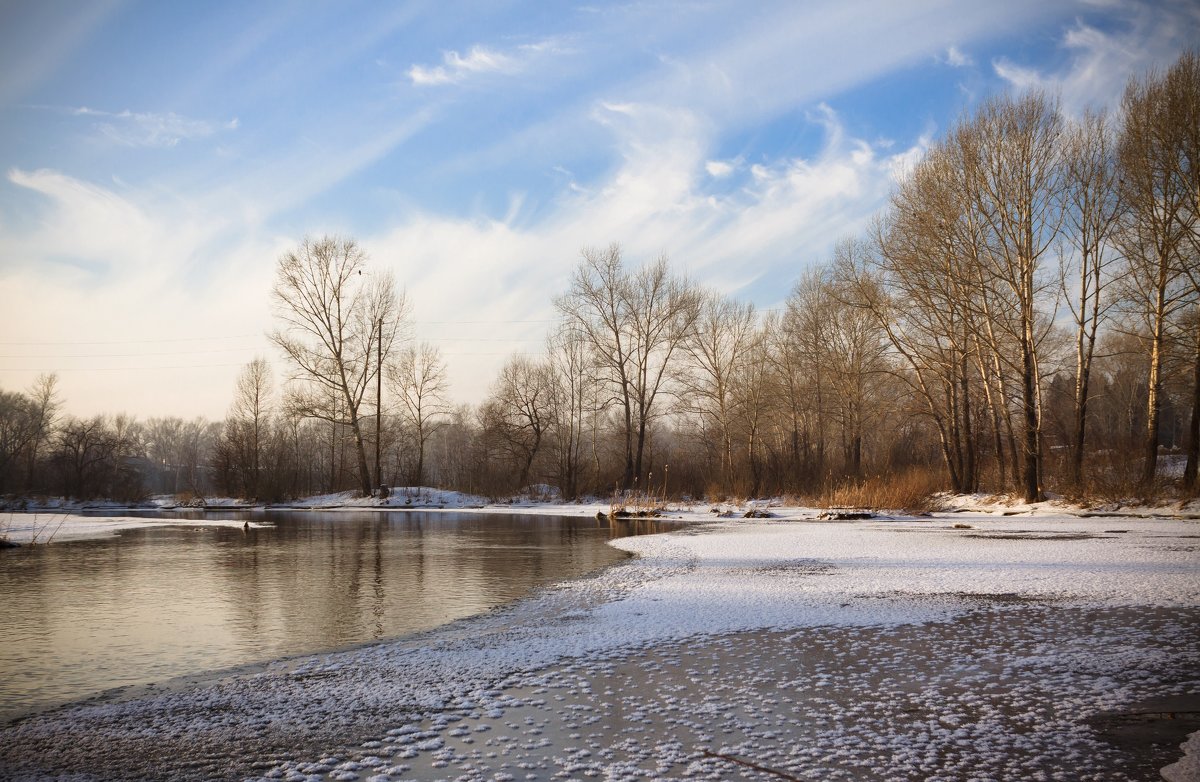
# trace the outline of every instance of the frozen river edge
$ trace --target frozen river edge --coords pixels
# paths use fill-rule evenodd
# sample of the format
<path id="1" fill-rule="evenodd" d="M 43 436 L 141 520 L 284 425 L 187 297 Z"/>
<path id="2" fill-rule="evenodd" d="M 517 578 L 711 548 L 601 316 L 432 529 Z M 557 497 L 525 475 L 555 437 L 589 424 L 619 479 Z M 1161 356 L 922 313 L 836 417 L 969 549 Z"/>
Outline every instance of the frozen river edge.
<path id="1" fill-rule="evenodd" d="M 584 580 L 565 583 L 513 606 L 418 636 L 329 655 L 273 663 L 257 670 L 113 702 L 84 704 L 24 720 L 0 730 L 0 776 L 23 779 L 72 778 L 544 779 L 557 778 L 780 778 L 751 765 L 799 778 L 1140 778 L 1179 757 L 1178 740 L 1153 746 L 1129 739 L 1132 714 L 1184 713 L 1197 694 L 1200 665 L 1193 639 L 1200 636 L 1199 524 L 1139 517 L 1090 519 L 1043 516 L 1012 518 L 960 513 L 917 521 L 822 522 L 738 520 L 614 542 L 640 557 Z"/>

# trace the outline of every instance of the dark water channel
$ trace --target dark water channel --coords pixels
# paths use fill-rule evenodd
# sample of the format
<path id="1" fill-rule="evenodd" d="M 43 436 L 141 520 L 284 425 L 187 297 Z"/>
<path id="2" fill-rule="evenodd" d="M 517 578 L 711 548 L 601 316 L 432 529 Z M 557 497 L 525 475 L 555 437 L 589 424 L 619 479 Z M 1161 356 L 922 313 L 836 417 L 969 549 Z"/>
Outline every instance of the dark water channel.
<path id="1" fill-rule="evenodd" d="M 659 531 L 655 523 L 610 524 L 588 519 L 467 513 L 258 511 L 210 514 L 205 518 L 233 518 L 272 523 L 272 527 L 162 527 L 126 530 L 109 539 L 64 542 L 0 552 L 0 722 L 53 703 L 82 698 L 102 690 L 362 643 L 424 630 L 518 599 L 547 583 L 577 577 L 623 559 L 626 555 L 604 544 L 611 537 Z"/>

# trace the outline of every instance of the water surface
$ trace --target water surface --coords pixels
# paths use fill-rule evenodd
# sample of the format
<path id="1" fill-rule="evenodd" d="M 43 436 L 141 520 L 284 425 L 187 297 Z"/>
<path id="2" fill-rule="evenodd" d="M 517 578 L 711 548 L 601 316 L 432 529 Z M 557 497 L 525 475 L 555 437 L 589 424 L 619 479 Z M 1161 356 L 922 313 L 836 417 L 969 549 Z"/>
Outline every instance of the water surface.
<path id="1" fill-rule="evenodd" d="M 625 554 L 604 544 L 611 537 L 658 530 L 653 522 L 602 524 L 594 520 L 539 516 L 472 515 L 467 513 L 259 511 L 208 515 L 273 523 L 267 528 L 209 527 L 131 529 L 103 540 L 58 542 L 0 553 L 0 720 L 118 686 L 160 681 L 178 676 L 347 646 L 424 630 L 515 600 L 550 582 L 577 577 L 625 558 Z"/>

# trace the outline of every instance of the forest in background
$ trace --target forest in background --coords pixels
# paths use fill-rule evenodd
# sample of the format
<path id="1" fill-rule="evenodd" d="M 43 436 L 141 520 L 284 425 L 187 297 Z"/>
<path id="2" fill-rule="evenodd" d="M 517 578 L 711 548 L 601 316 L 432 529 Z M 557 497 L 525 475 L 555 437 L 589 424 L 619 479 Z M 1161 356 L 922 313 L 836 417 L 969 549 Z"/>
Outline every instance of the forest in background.
<path id="1" fill-rule="evenodd" d="M 864 233 L 843 239 L 828 259 L 805 267 L 781 310 L 766 312 L 685 279 L 665 256 L 640 266 L 627 263 L 619 245 L 586 249 L 555 304 L 559 317 L 542 354 L 511 356 L 479 406 L 451 404 L 440 351 L 408 338 L 408 303 L 393 277 L 375 267 L 353 239 L 308 238 L 279 261 L 273 296 L 281 382 L 265 357 L 243 368 L 225 421 L 69 416 L 49 374 L 25 391 L 0 391 L 0 494 L 133 501 L 161 493 L 276 501 L 350 489 L 369 495 L 380 486 L 430 485 L 494 497 L 551 487 L 566 499 L 623 492 L 713 499 L 789 495 L 825 503 L 912 507 L 933 491 L 1012 493 L 1034 501 L 1049 491 L 1080 499 L 1195 497 L 1200 421 L 1200 57 L 1189 51 L 1171 69 L 1131 79 L 1118 113 L 1066 118 L 1052 96 L 1036 92 L 987 98 L 939 139 L 896 185 L 889 202 Z"/>

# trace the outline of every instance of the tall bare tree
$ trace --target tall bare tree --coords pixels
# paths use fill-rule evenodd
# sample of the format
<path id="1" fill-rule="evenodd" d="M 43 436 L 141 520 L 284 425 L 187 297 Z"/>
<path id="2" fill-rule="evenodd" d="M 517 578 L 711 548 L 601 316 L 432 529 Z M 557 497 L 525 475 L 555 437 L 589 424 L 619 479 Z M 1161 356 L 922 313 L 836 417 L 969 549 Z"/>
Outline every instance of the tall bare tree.
<path id="1" fill-rule="evenodd" d="M 643 461 L 649 424 L 659 411 L 656 405 L 677 352 L 695 322 L 699 309 L 699 293 L 687 281 L 672 275 L 665 257 L 632 273 L 624 267 L 620 245 L 614 244 L 604 251 L 585 249 L 567 293 L 555 301 L 564 318 L 584 335 L 624 417 L 625 464 L 621 488 L 628 490 L 644 478 Z"/>
<path id="2" fill-rule="evenodd" d="M 835 275 L 846 301 L 869 312 L 886 338 L 899 365 L 894 376 L 907 385 L 934 426 L 952 487 L 957 491 L 974 491 L 978 478 L 971 378 L 978 271 L 972 242 L 959 236 L 957 225 L 970 206 L 963 200 L 962 169 L 948 143 L 934 149 L 894 191 L 889 211 L 874 225 L 872 241 L 838 254 Z"/>
<path id="3" fill-rule="evenodd" d="M 389 367 L 389 386 L 392 394 L 399 398 L 401 415 L 412 432 L 417 457 L 409 478 L 415 487 L 422 485 L 425 477 L 425 461 L 427 446 L 432 435 L 444 422 L 449 409 L 447 397 L 448 385 L 445 363 L 438 348 L 430 343 L 422 342 L 403 351 L 394 366 Z"/>
<path id="4" fill-rule="evenodd" d="M 1181 176 L 1180 156 L 1186 156 L 1188 131 L 1183 120 L 1188 115 L 1186 90 L 1177 95 L 1164 75 L 1155 72 L 1129 83 L 1123 101 L 1123 123 L 1118 148 L 1122 210 L 1118 239 L 1128 267 L 1124 294 L 1149 333 L 1150 360 L 1141 482 L 1148 489 L 1155 480 L 1164 382 L 1164 363 L 1168 337 L 1174 319 L 1186 306 L 1190 289 L 1185 258 L 1196 256 L 1186 251 L 1195 216 L 1188 216 L 1196 201 L 1186 176 Z"/>
<path id="5" fill-rule="evenodd" d="M 31 406 L 30 410 L 33 417 L 34 428 L 28 449 L 26 486 L 28 491 L 38 491 L 37 470 L 43 447 L 51 437 L 60 414 L 62 403 L 58 390 L 58 379 L 56 374 L 39 374 L 28 393 Z"/>
<path id="6" fill-rule="evenodd" d="M 1046 320 L 1040 310 L 1047 293 L 1045 257 L 1057 241 L 1063 224 L 1061 195 L 1063 184 L 1062 147 L 1063 123 L 1056 103 L 1037 91 L 1016 98 L 1000 97 L 985 100 L 971 124 L 972 133 L 964 135 L 966 172 L 970 191 L 987 225 L 992 252 L 984 256 L 991 281 L 1007 290 L 1016 306 L 1016 340 L 1019 348 L 1022 425 L 1022 487 L 1026 501 L 1041 500 L 1042 454 L 1038 346 L 1040 341 L 1039 321 Z"/>
<path id="7" fill-rule="evenodd" d="M 841 298 L 831 278 L 826 283 L 831 306 L 826 330 L 831 384 L 841 430 L 844 471 L 855 480 L 862 477 L 863 442 L 865 429 L 875 420 L 883 400 L 879 398 L 881 388 L 880 381 L 890 370 L 885 361 L 887 339 L 884 332 L 870 313 Z M 869 253 L 868 245 L 863 241 L 844 240 L 835 247 L 833 263 L 835 268 L 843 257 Z"/>
<path id="8" fill-rule="evenodd" d="M 268 433 L 273 378 L 269 363 L 263 357 L 257 357 L 244 367 L 237 380 L 234 400 L 230 411 L 227 428 L 233 428 L 233 432 L 227 431 L 227 440 L 232 440 L 238 452 L 236 468 L 243 476 L 242 485 L 248 497 L 258 499 L 261 488 L 262 456 Z"/>
<path id="9" fill-rule="evenodd" d="M 1185 207 L 1178 212 L 1177 218 L 1186 241 L 1180 247 L 1179 264 L 1191 286 L 1190 297 L 1194 316 L 1200 304 L 1200 55 L 1194 50 L 1183 54 L 1179 60 L 1166 74 L 1166 86 L 1173 120 L 1180 133 L 1179 153 L 1173 160 L 1177 176 L 1185 193 Z M 1191 342 L 1194 347 L 1192 355 L 1192 390 L 1187 442 L 1187 459 L 1183 479 L 1184 487 L 1190 490 L 1196 488 L 1200 458 L 1200 316 L 1193 318 Z"/>
<path id="10" fill-rule="evenodd" d="M 1087 112 L 1068 132 L 1064 157 L 1064 181 L 1066 233 L 1075 251 L 1074 290 L 1063 291 L 1075 325 L 1074 425 L 1070 477 L 1077 487 L 1082 481 L 1091 375 L 1099 328 L 1113 302 L 1107 293 L 1112 282 L 1115 253 L 1112 246 L 1112 235 L 1119 216 L 1119 201 L 1115 147 L 1111 124 L 1104 113 Z M 1064 289 L 1071 276 L 1064 270 Z"/>
<path id="11" fill-rule="evenodd" d="M 713 291 L 704 292 L 695 326 L 684 342 L 684 348 L 689 360 L 685 371 L 680 374 L 680 407 L 715 429 L 720 439 L 719 447 L 722 482 L 726 494 L 734 491 L 734 429 L 738 398 L 734 393 L 737 380 L 744 374 L 750 353 L 756 343 L 755 314 L 753 305 L 736 301 Z"/>
<path id="12" fill-rule="evenodd" d="M 276 281 L 272 293 L 276 314 L 283 326 L 269 334 L 272 341 L 285 353 L 296 378 L 307 382 L 296 388 L 289 401 L 292 409 L 305 416 L 325 420 L 334 425 L 349 425 L 353 436 L 358 477 L 364 497 L 372 493 L 364 438 L 362 408 L 365 396 L 381 368 L 377 356 L 382 354 L 385 364 L 397 341 L 406 313 L 405 299 L 397 292 L 391 274 L 366 274 L 367 256 L 354 240 L 332 237 L 305 239 L 297 250 L 285 254 L 278 262 Z"/>
<path id="13" fill-rule="evenodd" d="M 547 340 L 547 366 L 552 386 L 551 402 L 552 430 L 557 452 L 560 487 L 564 496 L 572 500 L 579 496 L 582 472 L 582 454 L 588 415 L 595 415 L 598 402 L 597 385 L 587 344 L 579 330 L 568 323 L 560 323 Z"/>

